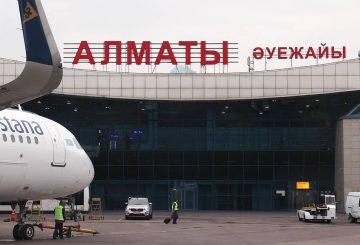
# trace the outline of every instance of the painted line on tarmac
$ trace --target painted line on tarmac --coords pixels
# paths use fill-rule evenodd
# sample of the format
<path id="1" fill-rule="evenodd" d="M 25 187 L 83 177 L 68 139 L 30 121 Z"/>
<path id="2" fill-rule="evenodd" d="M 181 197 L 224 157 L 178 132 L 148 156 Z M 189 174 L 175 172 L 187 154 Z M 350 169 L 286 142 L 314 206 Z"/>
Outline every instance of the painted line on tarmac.
<path id="1" fill-rule="evenodd" d="M 178 232 L 178 230 L 162 230 L 160 231 L 139 232 L 110 232 L 106 234 L 115 235 L 128 235 L 145 234 L 163 233 L 174 232 Z M 195 230 L 204 229 L 203 227 L 182 227 L 181 230 L 191 231 Z"/>

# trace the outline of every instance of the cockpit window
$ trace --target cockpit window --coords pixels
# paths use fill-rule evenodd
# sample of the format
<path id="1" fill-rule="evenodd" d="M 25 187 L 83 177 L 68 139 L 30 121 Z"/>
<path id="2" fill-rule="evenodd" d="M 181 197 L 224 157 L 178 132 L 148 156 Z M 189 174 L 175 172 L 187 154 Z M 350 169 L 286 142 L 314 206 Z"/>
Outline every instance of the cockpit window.
<path id="1" fill-rule="evenodd" d="M 76 139 L 77 138 L 73 138 L 73 140 L 75 143 L 75 144 L 78 149 L 82 149 L 81 145 L 79 143 Z"/>
<path id="2" fill-rule="evenodd" d="M 66 145 L 69 146 L 74 146 L 73 141 L 70 139 L 65 139 Z"/>

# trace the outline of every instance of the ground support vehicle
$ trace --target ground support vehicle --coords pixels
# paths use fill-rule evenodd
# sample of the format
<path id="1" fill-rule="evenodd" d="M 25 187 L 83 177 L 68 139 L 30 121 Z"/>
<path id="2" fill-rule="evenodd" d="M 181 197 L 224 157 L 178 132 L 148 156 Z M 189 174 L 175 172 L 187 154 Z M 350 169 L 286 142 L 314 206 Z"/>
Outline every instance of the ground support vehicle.
<path id="1" fill-rule="evenodd" d="M 297 210 L 297 215 L 299 220 L 307 222 L 308 221 L 314 221 L 314 220 L 326 222 L 331 223 L 332 220 L 336 219 L 336 207 L 335 196 L 333 195 L 324 195 L 323 197 L 324 201 L 322 204 L 318 205 L 314 204 L 314 203 L 306 205 L 301 209 Z"/>

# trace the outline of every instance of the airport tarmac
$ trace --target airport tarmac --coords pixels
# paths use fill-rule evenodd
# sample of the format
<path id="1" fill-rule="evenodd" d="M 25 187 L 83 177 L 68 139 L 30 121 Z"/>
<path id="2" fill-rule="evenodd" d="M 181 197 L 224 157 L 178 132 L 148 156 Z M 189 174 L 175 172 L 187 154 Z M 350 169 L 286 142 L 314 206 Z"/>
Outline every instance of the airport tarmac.
<path id="1" fill-rule="evenodd" d="M 52 230 L 42 230 L 36 228 L 34 240 L 30 241 L 19 241 L 15 243 L 26 244 L 102 244 L 151 245 L 193 245 L 202 244 L 206 245 L 273 244 L 289 245 L 322 244 L 332 245 L 358 244 L 360 240 L 360 224 L 350 224 L 342 213 L 338 215 L 338 219 L 330 224 L 324 223 L 306 223 L 298 221 L 295 212 L 196 212 L 180 212 L 180 217 L 176 225 L 163 223 L 163 220 L 170 212 L 155 211 L 153 220 L 124 220 L 123 212 L 117 212 L 105 212 L 105 220 L 87 220 L 81 223 L 81 227 L 95 229 L 100 233 L 96 235 L 74 233 L 74 237 L 63 240 L 52 240 Z M 14 244 L 12 234 L 13 223 L 0 222 L 0 244 Z M 51 215 L 47 215 L 45 223 L 52 224 Z M 0 214 L 1 221 L 9 215 Z M 65 223 L 72 224 L 72 220 Z"/>

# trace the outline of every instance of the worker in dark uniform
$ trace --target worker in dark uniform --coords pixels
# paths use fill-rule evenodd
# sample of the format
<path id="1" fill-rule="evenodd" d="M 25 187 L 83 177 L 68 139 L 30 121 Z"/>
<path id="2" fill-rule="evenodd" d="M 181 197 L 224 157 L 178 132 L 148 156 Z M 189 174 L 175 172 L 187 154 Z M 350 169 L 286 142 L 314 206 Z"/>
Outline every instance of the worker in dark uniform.
<path id="1" fill-rule="evenodd" d="M 64 203 L 61 201 L 58 206 L 56 206 L 54 210 L 55 222 L 55 229 L 53 235 L 53 239 L 55 239 L 59 236 L 60 239 L 63 239 L 63 224 L 65 220 L 65 212 Z"/>
<path id="2" fill-rule="evenodd" d="M 173 224 L 177 224 L 178 215 L 179 205 L 177 200 L 175 200 L 172 204 L 172 213 L 171 217 L 173 221 Z"/>

